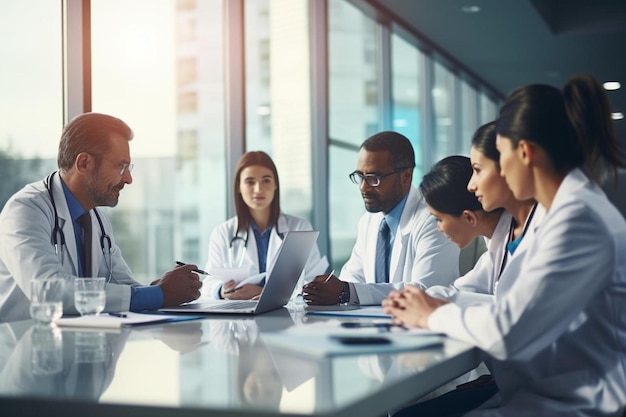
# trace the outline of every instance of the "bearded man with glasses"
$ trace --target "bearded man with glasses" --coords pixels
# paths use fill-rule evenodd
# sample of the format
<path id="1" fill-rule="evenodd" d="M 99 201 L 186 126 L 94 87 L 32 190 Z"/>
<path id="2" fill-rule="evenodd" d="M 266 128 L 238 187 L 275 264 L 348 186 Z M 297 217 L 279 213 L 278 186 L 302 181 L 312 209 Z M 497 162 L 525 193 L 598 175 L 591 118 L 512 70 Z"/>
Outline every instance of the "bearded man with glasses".
<path id="1" fill-rule="evenodd" d="M 359 221 L 357 239 L 349 259 L 342 269 L 339 277 L 323 275 L 317 277 L 303 288 L 303 296 L 306 303 L 312 305 L 346 304 L 379 305 L 392 289 L 403 289 L 408 282 L 424 289 L 436 285 L 449 285 L 459 276 L 459 248 L 438 231 L 435 218 L 431 216 L 418 189 L 411 184 L 415 160 L 413 148 L 408 138 L 396 132 L 384 131 L 370 137 L 361 145 L 357 162 L 357 169 L 349 175 L 350 180 L 358 186 L 367 211 Z"/>
<path id="2" fill-rule="evenodd" d="M 58 277 L 65 281 L 63 303 L 64 314 L 75 314 L 73 284 L 74 278 L 95 277 L 107 277 L 105 312 L 154 310 L 163 307 L 174 306 L 197 299 L 202 282 L 194 271 L 198 266 L 192 264 L 176 267 L 148 285 L 143 285 L 135 280 L 115 241 L 110 220 L 96 207 L 117 205 L 121 191 L 133 181 L 129 143 L 134 134 L 125 122 L 112 116 L 98 113 L 85 113 L 75 117 L 65 126 L 60 140 L 57 160 L 59 169 L 45 179 L 27 185 L 10 198 L 0 213 L 0 321 L 24 320 L 29 318 L 31 280 Z"/>

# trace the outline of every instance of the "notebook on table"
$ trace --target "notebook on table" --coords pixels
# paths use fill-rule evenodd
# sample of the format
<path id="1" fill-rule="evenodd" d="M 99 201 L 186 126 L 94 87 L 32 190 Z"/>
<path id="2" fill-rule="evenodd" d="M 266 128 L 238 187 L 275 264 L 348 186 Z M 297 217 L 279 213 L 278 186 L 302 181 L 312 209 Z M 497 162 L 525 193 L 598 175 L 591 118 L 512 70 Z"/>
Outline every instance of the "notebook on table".
<path id="1" fill-rule="evenodd" d="M 287 304 L 294 290 L 319 234 L 319 231 L 288 231 L 285 235 L 277 255 L 273 268 L 266 274 L 266 282 L 258 300 L 224 300 L 196 301 L 173 307 L 162 308 L 160 311 L 171 313 L 240 314 L 258 314 L 277 309 Z"/>

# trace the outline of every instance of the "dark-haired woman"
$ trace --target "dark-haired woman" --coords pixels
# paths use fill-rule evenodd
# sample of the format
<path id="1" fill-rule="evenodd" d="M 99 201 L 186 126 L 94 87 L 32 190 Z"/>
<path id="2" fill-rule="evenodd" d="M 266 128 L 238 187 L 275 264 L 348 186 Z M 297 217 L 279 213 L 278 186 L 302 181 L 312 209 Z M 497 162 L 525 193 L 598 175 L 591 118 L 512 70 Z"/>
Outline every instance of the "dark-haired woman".
<path id="1" fill-rule="evenodd" d="M 548 212 L 533 238 L 520 273 L 507 289 L 498 288 L 495 303 L 463 307 L 433 298 L 415 288 L 393 293 L 384 303 L 386 309 L 398 322 L 430 328 L 476 345 L 488 355 L 488 364 L 502 395 L 501 406 L 492 410 L 475 410 L 466 415 L 511 416 L 545 415 L 556 416 L 621 416 L 626 406 L 626 222 L 595 182 L 587 176 L 593 155 L 599 155 L 609 168 L 624 166 L 623 160 L 611 150 L 617 149 L 609 113 L 588 110 L 607 99 L 596 80 L 584 74 L 571 79 L 563 91 L 547 85 L 530 85 L 514 91 L 503 104 L 497 124 L 498 146 L 502 174 L 516 198 L 537 200 Z M 598 134 L 587 135 L 580 132 L 594 132 Z M 574 126 L 582 123 L 583 129 Z"/>
<path id="2" fill-rule="evenodd" d="M 260 274 L 270 270 L 285 233 L 291 230 L 312 230 L 311 224 L 302 218 L 282 213 L 280 207 L 280 189 L 277 169 L 270 156 L 261 151 L 252 151 L 244 154 L 240 159 L 235 170 L 234 191 L 235 206 L 237 215 L 214 229 L 210 240 L 206 270 L 216 276 L 205 279 L 203 285 L 203 295 L 211 298 L 244 299 L 254 299 L 260 294 L 264 283 L 262 277 L 256 282 L 240 285 L 238 281 L 226 279 L 226 283 L 216 277 L 222 274 L 226 274 L 225 270 L 235 270 L 241 275 L 247 276 Z M 319 249 L 315 246 L 311 253 L 300 281 L 310 279 L 326 271 L 328 263 L 325 257 L 320 257 Z"/>
<path id="3" fill-rule="evenodd" d="M 496 140 L 495 123 L 491 122 L 479 127 L 472 139 L 471 158 L 456 156 L 448 157 L 437 163 L 423 179 L 420 188 L 432 214 L 437 218 L 440 230 L 462 248 L 478 236 L 486 237 L 488 250 L 481 256 L 472 270 L 458 279 L 449 287 L 435 286 L 426 290 L 429 294 L 465 305 L 477 302 L 490 302 L 505 268 L 510 268 L 509 275 L 516 275 L 522 263 L 527 244 L 522 242 L 526 232 L 531 236 L 544 215 L 544 209 L 536 207 L 535 200 L 518 201 L 513 195 L 500 174 L 499 155 L 495 145 Z"/>

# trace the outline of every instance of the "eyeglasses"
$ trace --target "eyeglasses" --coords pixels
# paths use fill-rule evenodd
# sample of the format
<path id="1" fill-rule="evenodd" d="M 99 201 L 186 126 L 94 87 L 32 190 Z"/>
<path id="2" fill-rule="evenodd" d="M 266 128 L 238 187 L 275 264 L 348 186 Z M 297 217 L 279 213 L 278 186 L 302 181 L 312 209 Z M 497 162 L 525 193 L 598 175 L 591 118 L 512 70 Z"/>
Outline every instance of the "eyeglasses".
<path id="1" fill-rule="evenodd" d="M 365 180 L 366 184 L 372 187 L 376 187 L 380 185 L 381 181 L 383 178 L 400 172 L 408 168 L 405 167 L 399 168 L 388 173 L 380 175 L 376 174 L 364 174 L 358 171 L 357 170 L 348 175 L 350 179 L 354 184 L 359 185 Z"/>
<path id="2" fill-rule="evenodd" d="M 134 164 L 132 163 L 121 163 L 121 168 L 118 175 L 123 176 L 126 171 L 128 170 L 129 173 L 131 173 L 134 167 Z M 112 163 L 113 164 L 117 164 L 116 162 L 107 158 L 101 158 L 108 161 Z"/>
<path id="3" fill-rule="evenodd" d="M 129 173 L 131 173 L 134 167 L 134 163 L 122 163 L 118 165 L 118 162 L 112 160 L 107 158 L 105 158 L 100 155 L 94 154 L 90 154 L 97 158 L 98 160 L 103 159 L 111 163 L 119 166 L 121 165 L 121 167 L 119 173 L 120 176 L 123 176 L 127 169 Z"/>
<path id="4" fill-rule="evenodd" d="M 131 173 L 134 167 L 134 164 L 132 163 L 122 163 L 121 168 L 119 173 L 121 177 L 122 177 L 127 169 L 129 173 Z"/>

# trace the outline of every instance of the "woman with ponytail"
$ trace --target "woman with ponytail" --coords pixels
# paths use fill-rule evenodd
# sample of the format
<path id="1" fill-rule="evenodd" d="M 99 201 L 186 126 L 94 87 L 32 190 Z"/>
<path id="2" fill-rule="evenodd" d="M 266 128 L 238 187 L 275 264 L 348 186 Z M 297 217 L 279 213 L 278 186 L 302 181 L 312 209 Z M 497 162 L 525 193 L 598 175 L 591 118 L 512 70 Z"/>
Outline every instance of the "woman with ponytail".
<path id="1" fill-rule="evenodd" d="M 624 165 L 623 160 L 613 152 L 617 147 L 606 109 L 598 110 L 606 97 L 593 78 L 585 75 L 572 78 L 563 90 L 545 85 L 529 85 L 514 91 L 504 103 L 497 121 L 497 147 L 500 152 L 501 173 L 517 200 L 534 199 L 546 209 L 546 215 L 532 239 L 520 272 L 507 288 L 498 288 L 494 303 L 464 307 L 431 297 L 416 288 L 408 288 L 401 292 L 393 292 L 383 304 L 386 312 L 392 314 L 397 322 L 407 325 L 427 327 L 475 345 L 487 354 L 489 368 L 499 388 L 502 401 L 496 409 L 476 409 L 467 416 L 518 416 L 539 415 L 562 416 L 620 416 L 626 408 L 626 222 L 591 176 L 596 161 L 602 161 L 609 170 Z"/>

